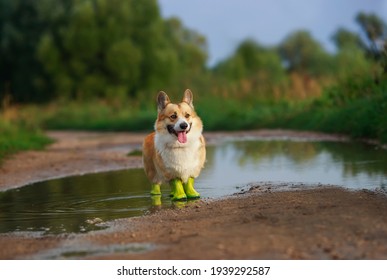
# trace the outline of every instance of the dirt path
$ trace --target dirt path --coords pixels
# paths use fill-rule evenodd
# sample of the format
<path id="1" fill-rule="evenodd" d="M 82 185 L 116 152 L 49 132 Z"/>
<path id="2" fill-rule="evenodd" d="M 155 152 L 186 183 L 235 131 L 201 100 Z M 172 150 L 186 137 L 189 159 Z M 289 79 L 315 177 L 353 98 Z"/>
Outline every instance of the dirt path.
<path id="1" fill-rule="evenodd" d="M 277 186 L 265 185 L 254 188 L 246 193 L 219 200 L 199 200 L 179 208 L 157 211 L 149 216 L 118 220 L 109 223 L 108 229 L 82 234 L 74 234 L 41 236 L 28 233 L 0 234 L 0 259 L 94 258 L 109 259 L 387 259 L 387 199 L 384 195 L 366 191 L 348 191 L 340 188 L 322 187 L 307 190 L 273 191 Z M 57 177 L 141 166 L 141 159 L 137 157 L 128 157 L 127 152 L 139 148 L 144 135 L 127 133 L 109 134 L 70 132 L 50 132 L 50 136 L 58 141 L 45 150 L 20 153 L 5 161 L 0 168 L 0 188 L 4 190 L 37 181 Z M 320 134 L 273 130 L 264 130 L 252 132 L 224 133 L 211 133 L 206 135 L 210 145 L 226 137 L 248 137 L 283 138 L 294 137 L 330 140 L 346 140 L 342 137 Z"/>
<path id="2" fill-rule="evenodd" d="M 141 144 L 144 134 L 130 133 L 107 133 L 73 132 L 48 132 L 47 135 L 56 141 L 46 149 L 42 151 L 32 151 L 24 152 L 14 155 L 6 160 L 0 167 L 0 190 L 9 189 L 40 181 L 61 177 L 106 171 L 138 167 L 142 165 L 140 157 L 128 157 L 127 154 L 132 151 L 141 148 Z"/>

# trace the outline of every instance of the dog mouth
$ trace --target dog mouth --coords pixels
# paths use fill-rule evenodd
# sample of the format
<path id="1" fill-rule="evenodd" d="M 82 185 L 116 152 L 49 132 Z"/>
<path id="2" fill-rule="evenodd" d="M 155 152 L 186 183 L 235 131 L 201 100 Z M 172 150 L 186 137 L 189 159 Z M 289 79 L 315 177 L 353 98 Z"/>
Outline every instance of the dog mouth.
<path id="1" fill-rule="evenodd" d="M 178 142 L 183 144 L 187 142 L 187 134 L 190 132 L 192 125 L 190 122 L 189 128 L 188 130 L 178 131 L 175 130 L 173 125 L 167 125 L 167 129 L 170 134 L 174 134 L 177 138 Z"/>

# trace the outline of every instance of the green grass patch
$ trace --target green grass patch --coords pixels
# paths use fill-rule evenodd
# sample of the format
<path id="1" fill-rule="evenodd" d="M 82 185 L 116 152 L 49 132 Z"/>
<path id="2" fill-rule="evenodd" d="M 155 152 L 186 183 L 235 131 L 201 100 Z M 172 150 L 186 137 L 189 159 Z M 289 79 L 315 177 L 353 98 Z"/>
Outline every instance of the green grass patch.
<path id="1" fill-rule="evenodd" d="M 304 111 L 289 118 L 288 121 L 288 127 L 292 128 L 312 130 L 316 130 L 333 133 L 341 133 L 346 134 L 355 138 L 372 138 L 377 139 L 384 143 L 387 142 L 387 97 L 386 93 L 383 97 L 372 99 L 360 99 L 340 107 L 336 108 L 316 108 L 312 106 Z"/>
<path id="2" fill-rule="evenodd" d="M 273 126 L 280 126 L 295 129 L 312 130 L 333 133 L 339 133 L 346 134 L 354 138 L 371 138 L 379 140 L 383 143 L 387 143 L 387 83 L 376 86 L 365 80 L 363 86 L 358 86 L 362 93 L 351 93 L 358 96 L 350 99 L 346 93 L 348 90 L 346 84 L 329 89 L 326 92 L 322 97 L 302 106 L 295 110 L 290 110 L 290 112 L 282 118 L 279 118 L 273 122 Z M 348 98 L 344 100 L 343 96 Z"/>
<path id="3" fill-rule="evenodd" d="M 45 109 L 29 107 L 30 112 L 24 118 L 28 119 L 28 115 L 37 114 L 39 109 L 40 121 L 40 126 L 46 129 L 104 131 L 148 131 L 153 130 L 154 125 L 157 115 L 156 103 L 152 100 L 147 107 L 114 106 L 104 103 L 96 101 L 90 102 L 86 104 L 80 103 L 73 103 L 61 105 L 57 104 L 50 105 Z M 244 100 L 220 100 L 214 97 L 201 98 L 201 102 L 195 103 L 195 107 L 204 124 L 205 131 L 255 129 L 262 128 L 271 123 L 276 119 L 281 116 L 282 112 L 287 112 L 292 106 L 289 102 L 271 103 L 259 101 L 246 103 Z"/>
<path id="4" fill-rule="evenodd" d="M 52 140 L 47 137 L 40 131 L 36 129 L 29 129 L 22 126 L 22 125 L 3 120 L 0 120 L 0 161 L 6 156 L 19 151 L 26 150 L 40 149 L 44 148 L 47 144 L 52 143 Z"/>
<path id="5" fill-rule="evenodd" d="M 141 150 L 136 149 L 132 151 L 127 154 L 127 156 L 130 156 L 128 157 L 133 156 L 142 156 L 142 150 Z"/>
<path id="6" fill-rule="evenodd" d="M 141 131 L 150 130 L 153 126 L 156 115 L 156 108 L 153 110 L 146 108 L 143 109 L 121 105 L 122 106 L 114 106 L 96 101 L 92 102 L 84 103 L 71 103 L 62 105 L 56 104 L 52 106 L 50 110 L 47 111 L 41 121 L 41 126 L 45 129 L 74 130 L 105 131 Z"/>

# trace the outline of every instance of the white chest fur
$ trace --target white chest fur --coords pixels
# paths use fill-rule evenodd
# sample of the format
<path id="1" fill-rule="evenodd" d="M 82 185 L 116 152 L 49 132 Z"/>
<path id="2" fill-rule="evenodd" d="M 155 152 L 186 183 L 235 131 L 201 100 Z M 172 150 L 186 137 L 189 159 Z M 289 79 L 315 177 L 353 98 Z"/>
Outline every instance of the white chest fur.
<path id="1" fill-rule="evenodd" d="M 156 150 L 159 154 L 163 160 L 163 164 L 167 172 L 176 178 L 180 178 L 183 182 L 187 181 L 189 177 L 196 177 L 199 175 L 202 165 L 200 158 L 200 151 L 202 144 L 199 137 L 191 138 L 193 137 L 188 137 L 188 142 L 184 144 L 178 143 L 175 138 L 171 135 L 160 135 L 156 133 L 155 140 L 155 144 Z"/>

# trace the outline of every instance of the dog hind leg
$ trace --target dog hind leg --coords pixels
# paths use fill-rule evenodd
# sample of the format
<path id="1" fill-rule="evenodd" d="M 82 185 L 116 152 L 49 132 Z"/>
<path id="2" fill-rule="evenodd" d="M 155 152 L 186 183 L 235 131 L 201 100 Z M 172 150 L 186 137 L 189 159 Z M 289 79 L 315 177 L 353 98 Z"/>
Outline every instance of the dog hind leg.
<path id="1" fill-rule="evenodd" d="M 161 195 L 160 184 L 156 183 L 154 183 L 151 185 L 151 189 L 150 194 L 153 195 Z"/>

